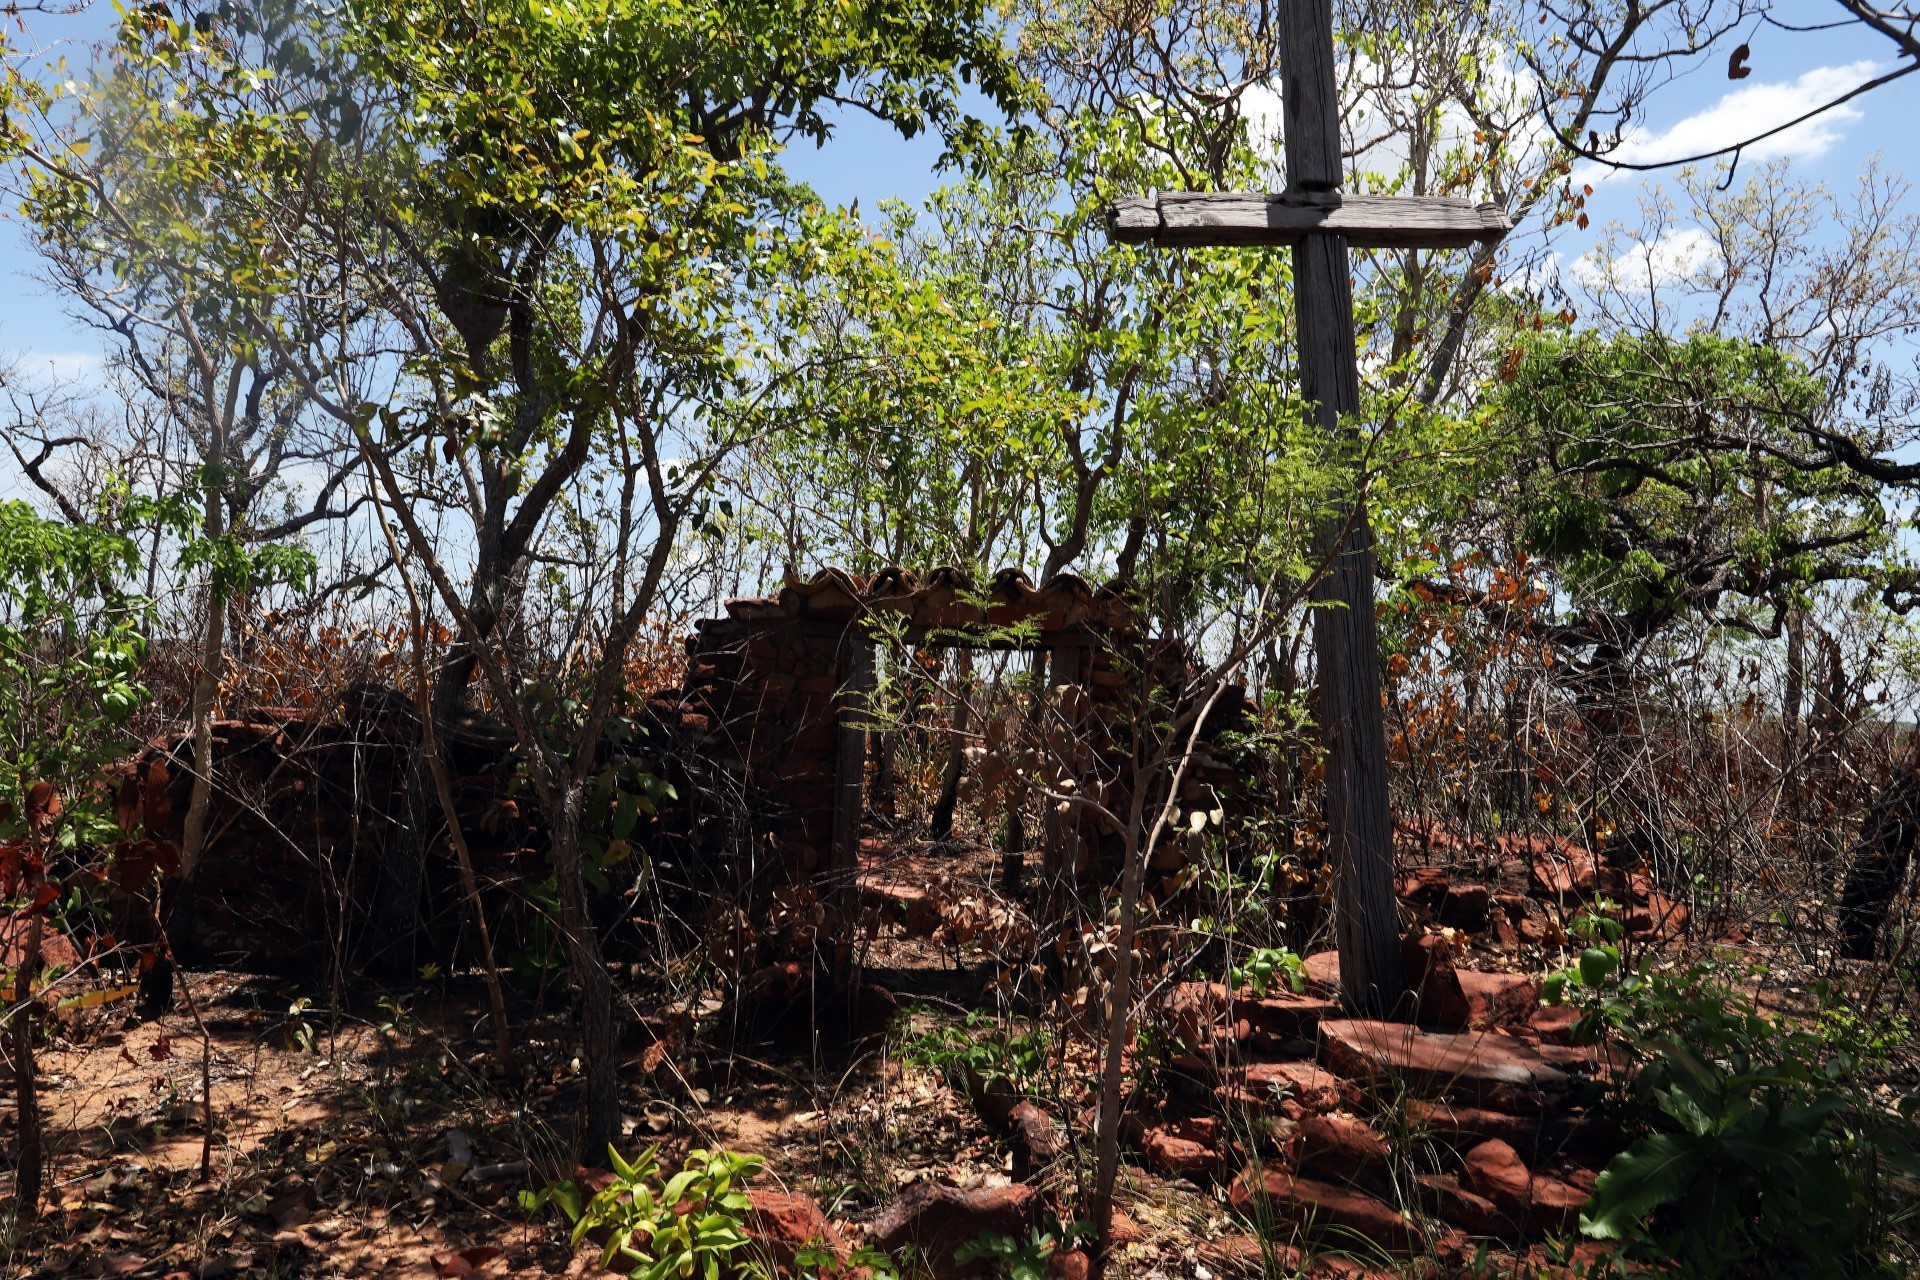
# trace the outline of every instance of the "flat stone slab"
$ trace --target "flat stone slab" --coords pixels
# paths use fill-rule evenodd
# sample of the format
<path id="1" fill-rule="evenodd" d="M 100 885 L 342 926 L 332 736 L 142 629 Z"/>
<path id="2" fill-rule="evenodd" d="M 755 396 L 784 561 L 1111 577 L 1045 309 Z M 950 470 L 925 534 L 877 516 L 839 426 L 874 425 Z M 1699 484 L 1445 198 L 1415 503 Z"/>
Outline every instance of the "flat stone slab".
<path id="1" fill-rule="evenodd" d="M 1303 959 L 1302 970 L 1310 991 L 1337 997 L 1340 990 L 1340 963 L 1337 951 L 1327 951 L 1310 954 Z"/>
<path id="2" fill-rule="evenodd" d="M 1417 1128 L 1438 1137 L 1474 1144 L 1496 1138 L 1521 1151 L 1532 1152 L 1540 1141 L 1541 1119 L 1539 1115 L 1516 1115 L 1491 1109 L 1410 1099 L 1406 1111 L 1409 1121 Z"/>
<path id="3" fill-rule="evenodd" d="M 1270 1109 L 1276 1109 L 1281 1101 L 1291 1099 L 1309 1113 L 1323 1113 L 1340 1108 L 1358 1100 L 1359 1094 L 1336 1075 L 1312 1062 L 1250 1062 L 1236 1080 L 1252 1097 Z"/>
<path id="4" fill-rule="evenodd" d="M 911 870 L 891 869 L 887 871 L 865 871 L 856 878 L 856 890 L 863 905 L 878 912 L 885 918 L 899 921 L 908 937 L 928 937 L 935 931 L 939 922 L 937 905 L 926 887 L 911 882 Z"/>
<path id="5" fill-rule="evenodd" d="M 1538 1114 L 1566 1096 L 1572 1079 L 1521 1040 L 1489 1033 L 1424 1032 L 1408 1025 L 1360 1019 L 1324 1020 L 1319 1026 L 1319 1061 L 1332 1072 L 1373 1085 L 1400 1083 L 1417 1096 L 1439 1098 L 1519 1114 Z"/>
<path id="6" fill-rule="evenodd" d="M 1425 1248 L 1425 1240 L 1415 1223 L 1385 1202 L 1363 1191 L 1301 1177 L 1277 1167 L 1250 1167 L 1239 1174 L 1229 1188 L 1228 1199 L 1233 1208 L 1257 1223 L 1284 1222 L 1297 1224 L 1317 1238 L 1321 1247 L 1357 1252 L 1355 1236 L 1387 1252 L 1405 1255 Z"/>
<path id="7" fill-rule="evenodd" d="M 1457 968 L 1455 972 L 1471 1010 L 1474 1025 L 1516 1024 L 1525 1022 L 1540 1005 L 1540 987 L 1532 977 L 1523 974 L 1488 972 Z"/>
<path id="8" fill-rule="evenodd" d="M 1313 1038 L 1321 1020 L 1338 1018 L 1344 1013 L 1337 1001 L 1319 995 L 1276 992 L 1265 997 L 1242 1000 L 1234 1007 L 1237 1013 L 1248 1020 L 1254 1029 L 1279 1039 Z"/>

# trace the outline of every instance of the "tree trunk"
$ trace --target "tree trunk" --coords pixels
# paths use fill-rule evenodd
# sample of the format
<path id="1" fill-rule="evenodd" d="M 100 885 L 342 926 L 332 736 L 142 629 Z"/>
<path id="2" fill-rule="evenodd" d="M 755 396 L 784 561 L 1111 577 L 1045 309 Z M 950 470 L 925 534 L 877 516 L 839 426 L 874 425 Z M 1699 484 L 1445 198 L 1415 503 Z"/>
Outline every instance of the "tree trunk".
<path id="1" fill-rule="evenodd" d="M 1910 766 L 1893 777 L 1863 821 L 1853 860 L 1846 878 L 1838 913 L 1842 957 L 1868 961 L 1874 957 L 1877 940 L 1905 878 L 1920 826 L 1920 768 Z"/>
<path id="2" fill-rule="evenodd" d="M 1146 857 L 1140 830 L 1143 808 L 1137 797 L 1145 792 L 1144 779 L 1135 776 L 1135 792 L 1124 863 L 1114 979 L 1110 992 L 1095 1142 L 1095 1179 L 1086 1214 L 1096 1233 L 1091 1270 L 1092 1280 L 1104 1280 L 1112 1248 L 1112 1204 L 1118 1169 L 1124 1059 L 1132 1001 L 1132 958 Z"/>
<path id="3" fill-rule="evenodd" d="M 621 1136 L 614 1054 L 613 988 L 589 912 L 580 839 L 583 804 L 583 785 L 572 780 L 556 783 L 557 803 L 551 816 L 553 845 L 564 936 L 580 1012 L 585 1103 L 577 1150 L 578 1161 L 591 1167 L 605 1167 L 608 1150 Z"/>
<path id="4" fill-rule="evenodd" d="M 18 1158 L 16 1172 L 16 1214 L 19 1225 L 30 1225 L 37 1221 L 42 1195 L 43 1167 L 42 1119 L 37 1094 L 37 1064 L 34 1040 L 38 1003 L 33 994 L 33 984 L 40 966 L 42 920 L 38 913 L 30 919 L 21 963 L 15 972 L 14 1011 L 12 1020 L 18 1136 Z"/>
<path id="5" fill-rule="evenodd" d="M 434 714 L 419 717 L 423 749 L 417 754 L 427 762 L 446 828 L 457 858 L 463 890 L 479 941 L 495 1042 L 495 1067 L 503 1070 L 511 1066 L 513 1054 L 504 994 L 469 846 L 458 813 L 451 779 L 442 755 Z M 377 515 L 405 591 L 412 639 L 412 666 L 416 707 L 430 705 L 433 697 L 427 654 L 427 632 L 419 599 L 396 538 L 383 510 L 376 505 Z"/>
<path id="6" fill-rule="evenodd" d="M 836 769 L 832 845 L 828 868 L 841 888 L 849 888 L 858 868 L 859 843 L 866 798 L 866 771 L 870 704 L 875 684 L 874 649 L 864 634 L 855 631 L 842 642 L 841 679 L 836 698 Z"/>
<path id="7" fill-rule="evenodd" d="M 876 727 L 870 731 L 868 748 L 875 763 L 867 801 L 868 808 L 883 825 L 890 825 L 898 817 L 898 785 L 896 768 L 897 732 Z"/>
<path id="8" fill-rule="evenodd" d="M 1020 803 L 1010 798 L 1007 808 L 1001 843 L 1001 872 L 1004 891 L 1010 894 L 1019 890 L 1024 870 L 1024 855 L 1027 843 L 1027 835 Z M 1026 722 L 1030 729 L 1039 729 L 1046 705 L 1047 685 L 1051 663 L 1049 650 L 1036 650 L 1029 657 L 1030 690 L 1027 699 Z"/>
<path id="9" fill-rule="evenodd" d="M 966 743 L 971 714 L 970 689 L 972 669 L 972 653 L 963 649 L 958 653 L 956 661 L 958 685 L 948 742 L 948 757 L 940 791 L 930 817 L 929 834 L 933 840 L 946 840 L 951 838 L 959 786 L 964 773 Z"/>
<path id="10" fill-rule="evenodd" d="M 184 819 L 180 867 L 176 894 L 167 918 L 168 955 L 158 963 L 167 967 L 167 985 L 154 987 L 162 1009 L 171 998 L 171 970 L 174 956 L 191 956 L 191 937 L 197 913 L 197 885 L 209 820 L 214 767 L 211 725 L 217 701 L 219 675 L 224 653 L 226 603 L 210 586 L 206 598 L 207 615 L 201 638 L 191 706 L 194 765 L 188 809 Z M 217 498 L 210 500 L 207 524 L 213 536 L 219 536 Z"/>

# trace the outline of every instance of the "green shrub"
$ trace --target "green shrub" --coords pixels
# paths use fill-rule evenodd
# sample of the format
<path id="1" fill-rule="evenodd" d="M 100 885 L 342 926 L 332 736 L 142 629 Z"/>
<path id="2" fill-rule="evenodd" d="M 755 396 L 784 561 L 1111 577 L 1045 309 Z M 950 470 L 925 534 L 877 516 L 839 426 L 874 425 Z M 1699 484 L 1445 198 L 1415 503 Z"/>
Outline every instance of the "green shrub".
<path id="1" fill-rule="evenodd" d="M 558 1180 L 539 1192 L 522 1192 L 521 1205 L 531 1213 L 557 1204 L 575 1224 L 571 1240 L 576 1247 L 591 1233 L 603 1230 L 607 1236 L 600 1261 L 601 1269 L 623 1269 L 636 1280 L 711 1280 L 759 1273 L 751 1257 L 736 1256 L 751 1243 L 744 1226 L 751 1202 L 736 1186 L 761 1169 L 760 1157 L 697 1149 L 689 1152 L 681 1170 L 661 1185 L 655 1145 L 630 1164 L 610 1148 L 614 1179 L 584 1203 L 578 1183 Z"/>
<path id="2" fill-rule="evenodd" d="M 1035 1227 L 1029 1240 L 983 1232 L 978 1238 L 961 1246 L 955 1253 L 955 1261 L 962 1265 L 977 1260 L 988 1261 L 987 1274 L 997 1280 L 1049 1280 L 1051 1259 L 1059 1248 L 1059 1242 L 1053 1234 Z"/>
<path id="3" fill-rule="evenodd" d="M 1023 1032 L 1009 1030 L 977 1011 L 969 1012 L 964 1026 L 951 1024 L 911 1037 L 904 1048 L 905 1061 L 940 1074 L 954 1088 L 969 1091 L 985 1087 L 1004 1078 L 1017 1094 L 1031 1093 L 1046 1067 L 1051 1038 L 1044 1028 Z"/>
<path id="4" fill-rule="evenodd" d="M 1671 973 L 1621 967 L 1616 949 L 1596 939 L 1575 967 L 1549 983 L 1549 999 L 1571 999 L 1582 1011 L 1575 1037 L 1605 1046 L 1619 1061 L 1613 1105 L 1636 1140 L 1608 1164 L 1581 1219 L 1586 1236 L 1625 1242 L 1630 1257 L 1677 1265 L 1688 1277 L 1850 1277 L 1905 1274 L 1892 1260 L 1896 1176 L 1920 1174 L 1912 1143 L 1914 1098 L 1889 1111 L 1866 1083 L 1853 1045 L 1880 1042 L 1848 1015 L 1819 1019 L 1810 1029 L 1767 1015 L 1709 964 Z"/>

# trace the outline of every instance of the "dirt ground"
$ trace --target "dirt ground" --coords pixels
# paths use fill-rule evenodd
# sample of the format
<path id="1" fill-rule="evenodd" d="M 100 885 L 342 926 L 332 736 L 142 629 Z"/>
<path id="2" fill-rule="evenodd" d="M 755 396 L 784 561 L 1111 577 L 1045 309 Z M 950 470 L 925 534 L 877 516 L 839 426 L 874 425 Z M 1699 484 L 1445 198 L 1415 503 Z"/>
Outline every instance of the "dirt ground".
<path id="1" fill-rule="evenodd" d="M 597 1249 L 574 1250 L 557 1215 L 523 1210 L 519 1194 L 575 1174 L 570 1141 L 581 1087 L 562 992 L 515 994 L 512 1064 L 494 1061 L 483 986 L 473 974 L 424 981 L 402 992 L 360 987 L 338 998 L 288 977 L 197 971 L 185 979 L 191 998 L 157 1021 L 131 1021 L 130 999 L 60 1012 L 40 1060 L 48 1146 L 47 1197 L 40 1223 L 28 1230 L 0 1217 L 0 1276 L 278 1277 L 596 1274 Z M 879 928 L 863 953 L 864 972 L 898 1000 L 892 1016 L 839 1043 L 810 1033 L 805 1008 L 775 1031 L 689 1046 L 666 1030 L 719 1009 L 716 993 L 681 993 L 670 1008 L 626 986 L 635 1026 L 622 1047 L 622 1112 L 629 1155 L 657 1142 L 668 1165 L 690 1148 L 723 1148 L 765 1157 L 756 1185 L 805 1193 L 854 1237 L 901 1188 L 925 1178 L 967 1186 L 1008 1184 L 1013 1168 L 1009 1145 L 913 1046 L 926 1033 L 992 1004 L 993 967 L 980 946 L 958 946 Z M 1119 1205 L 1135 1228 L 1120 1260 L 1125 1280 L 1207 1280 L 1262 1272 L 1220 1189 L 1125 1164 Z M 1781 944 L 1771 988 L 1782 1009 L 1804 1002 L 1806 985 Z M 203 1078 L 211 1079 L 213 1131 L 207 1177 L 200 1171 L 205 1138 Z M 1552 957 L 1531 948 L 1485 959 L 1535 969 Z M 13 1147 L 14 1102 L 0 1097 L 0 1143 Z M 13 1173 L 0 1169 L 0 1200 L 11 1201 Z M 976 860 L 982 873 L 999 855 L 984 847 Z M 1066 1098 L 1056 1110 L 1069 1115 L 1086 1100 Z M 917 865 L 899 874 L 924 883 Z"/>
<path id="2" fill-rule="evenodd" d="M 49 1161 L 41 1222 L 25 1231 L 8 1222 L 0 1276 L 273 1277 L 585 1274 L 597 1271 L 595 1249 L 572 1250 L 558 1218 L 524 1212 L 518 1194 L 575 1171 L 568 1153 L 579 1084 L 564 1014 L 515 1009 L 515 1064 L 493 1062 L 482 986 L 470 975 L 401 992 L 355 991 L 338 1003 L 285 977 L 197 971 L 184 978 L 201 1018 L 183 1001 L 157 1021 L 133 1021 L 128 1000 L 61 1013 L 39 1058 Z M 985 1186 L 1009 1182 L 1009 1150 L 937 1072 L 902 1057 L 914 1034 L 961 1017 L 961 1002 L 939 993 L 977 993 L 982 976 L 964 957 L 890 932 L 867 955 L 868 968 L 933 994 L 905 1004 L 886 1030 L 837 1047 L 779 1035 L 721 1050 L 653 1045 L 644 1023 L 624 1048 L 622 1112 L 630 1153 L 659 1142 L 668 1161 L 693 1147 L 726 1148 L 767 1158 L 756 1184 L 803 1192 L 854 1233 L 902 1186 L 924 1179 Z M 1129 1273 L 1144 1277 L 1208 1275 L 1199 1243 L 1227 1229 L 1227 1210 L 1202 1188 L 1129 1169 L 1123 1200 L 1142 1237 L 1129 1245 Z M 209 1176 L 202 1177 L 204 1076 L 211 1081 L 213 1124 Z M 0 1128 L 10 1147 L 15 1117 L 9 1089 Z M 12 1196 L 12 1170 L 3 1170 L 0 1191 Z"/>

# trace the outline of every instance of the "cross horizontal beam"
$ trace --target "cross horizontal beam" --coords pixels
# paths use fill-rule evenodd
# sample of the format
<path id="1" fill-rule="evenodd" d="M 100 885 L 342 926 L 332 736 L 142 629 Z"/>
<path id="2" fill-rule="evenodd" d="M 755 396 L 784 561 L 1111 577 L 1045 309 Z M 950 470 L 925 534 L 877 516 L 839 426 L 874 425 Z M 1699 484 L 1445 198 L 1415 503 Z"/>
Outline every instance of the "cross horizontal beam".
<path id="1" fill-rule="evenodd" d="M 1314 234 L 1343 234 L 1352 248 L 1411 249 L 1459 248 L 1502 238 L 1512 227 L 1504 211 L 1497 205 L 1443 197 L 1400 197 L 1306 193 L 1219 192 L 1169 192 L 1147 197 L 1123 197 L 1108 208 L 1109 237 L 1118 243 L 1166 246 L 1291 246 Z"/>

